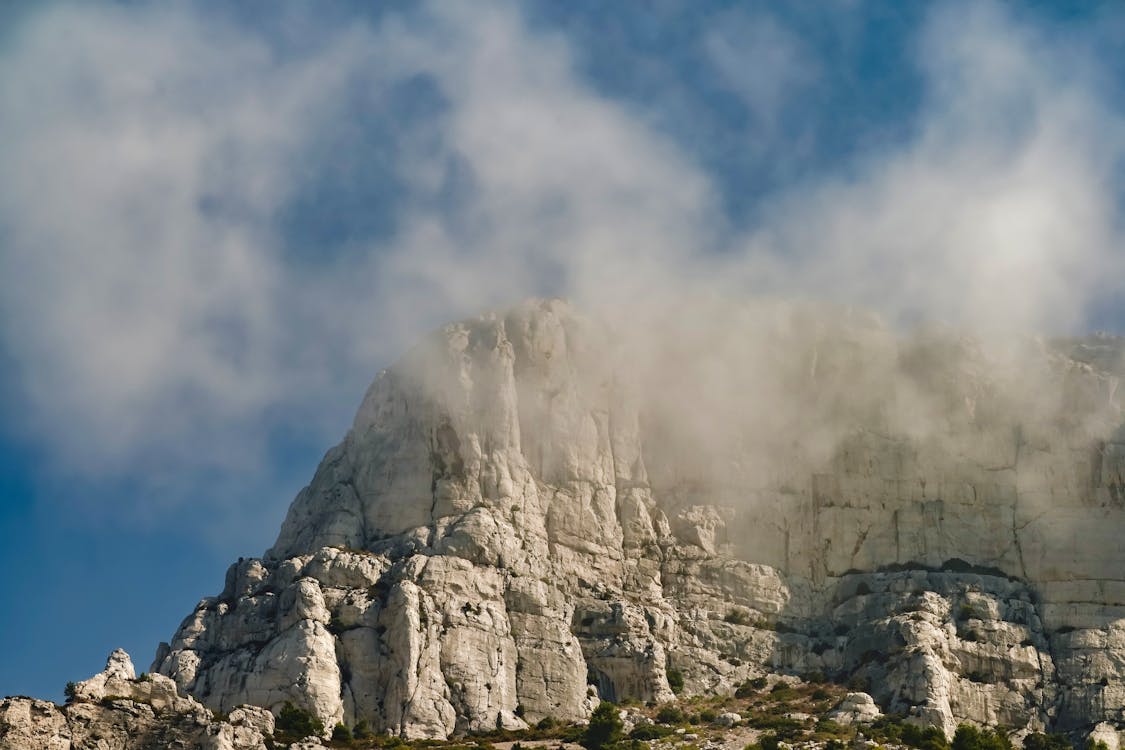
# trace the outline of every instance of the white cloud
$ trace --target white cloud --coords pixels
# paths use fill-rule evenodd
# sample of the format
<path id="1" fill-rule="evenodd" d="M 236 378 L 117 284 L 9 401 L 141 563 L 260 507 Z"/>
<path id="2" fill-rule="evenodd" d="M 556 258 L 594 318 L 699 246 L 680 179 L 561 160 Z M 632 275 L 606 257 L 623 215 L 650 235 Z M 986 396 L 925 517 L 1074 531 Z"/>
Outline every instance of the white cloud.
<path id="1" fill-rule="evenodd" d="M 21 366 L 29 426 L 64 466 L 91 476 L 128 474 L 144 461 L 179 468 L 244 465 L 269 417 L 333 438 L 376 366 L 387 363 L 419 330 L 453 316 L 538 293 L 567 293 L 596 308 L 678 298 L 686 288 L 775 291 L 863 302 L 900 318 L 934 315 L 1001 327 L 1077 325 L 1107 268 L 1117 268 L 1119 239 L 1109 171 L 1122 152 L 1119 122 L 1101 107 L 1092 79 L 1059 58 L 1050 42 L 994 10 L 959 18 L 961 6 L 934 16 L 919 52 L 929 90 L 915 141 L 868 157 L 850 177 L 812 180 L 775 199 L 764 223 L 747 236 L 731 236 L 709 176 L 628 107 L 598 94 L 579 77 L 566 38 L 530 32 L 509 5 L 437 3 L 407 17 L 392 16 L 377 25 L 322 30 L 323 42 L 285 51 L 254 32 L 186 10 L 64 6 L 40 13 L 0 57 L 0 265 L 0 330 Z M 399 122 L 394 111 L 370 111 L 402 139 L 388 172 L 405 186 L 394 235 L 317 263 L 292 263 L 278 234 L 278 214 L 314 167 L 307 160 L 358 91 L 379 102 L 393 84 L 427 76 L 446 99 L 447 109 L 424 122 Z M 778 25 L 758 47 L 760 67 L 735 78 L 764 121 L 813 70 L 794 39 Z M 734 77 L 740 64 L 720 35 L 710 45 Z M 787 68 L 775 83 L 767 73 L 774 64 Z"/>
<path id="2" fill-rule="evenodd" d="M 866 304 L 904 321 L 935 317 L 974 328 L 1007 331 L 1064 331 L 1082 327 L 1091 304 L 1122 268 L 1113 170 L 1125 154 L 1120 118 L 1103 107 L 1092 77 L 1082 76 L 1082 66 L 1044 34 L 1004 16 L 996 7 L 949 5 L 931 18 L 918 50 L 927 85 L 916 138 L 903 146 L 868 155 L 853 175 L 811 183 L 776 199 L 774 216 L 747 241 L 747 254 L 767 253 L 777 262 L 770 271 L 773 283 L 797 291 Z"/>
<path id="3" fill-rule="evenodd" d="M 816 55 L 804 45 L 798 36 L 766 13 L 745 14 L 731 11 L 721 16 L 705 37 L 704 44 L 707 54 L 722 78 L 722 82 L 739 97 L 757 121 L 756 136 L 767 143 L 750 144 L 762 149 L 777 136 L 775 130 L 781 126 L 780 117 L 785 108 L 792 105 L 820 75 Z M 823 13 L 825 9 L 819 8 L 816 12 Z"/>
<path id="4" fill-rule="evenodd" d="M 0 224 L 3 228 L 3 331 L 20 364 L 32 423 L 78 468 L 118 470 L 149 449 L 188 453 L 202 450 L 181 441 L 224 420 L 240 420 L 286 396 L 284 370 L 276 358 L 286 332 L 280 305 L 291 290 L 274 252 L 270 219 L 294 183 L 289 165 L 341 78 L 364 55 L 360 39 L 343 34 L 315 57 L 282 62 L 259 40 L 182 12 L 63 6 L 34 17 L 0 64 L 0 129 L 7 145 L 0 153 Z"/>
<path id="5" fill-rule="evenodd" d="M 434 6 L 423 18 L 339 31 L 296 58 L 283 56 L 254 34 L 186 11 L 63 6 L 35 17 L 0 63 L 0 129 L 9 145 L 0 155 L 0 221 L 4 232 L 3 335 L 19 360 L 30 425 L 68 468 L 97 476 L 129 472 L 143 460 L 183 466 L 246 463 L 247 437 L 268 411 L 289 408 L 303 416 L 357 397 L 375 364 L 393 355 L 419 328 L 491 302 L 588 283 L 621 285 L 630 267 L 688 247 L 707 183 L 664 142 L 576 82 L 563 41 L 534 40 L 508 8 Z M 394 166 L 411 190 L 392 243 L 372 243 L 363 257 L 303 266 L 287 262 L 276 226 L 277 213 L 300 184 L 306 146 L 324 133 L 356 85 L 378 98 L 384 85 L 419 75 L 433 75 L 453 107 L 428 141 L 400 153 Z M 436 197 L 451 159 L 471 172 L 473 195 L 452 205 Z"/>

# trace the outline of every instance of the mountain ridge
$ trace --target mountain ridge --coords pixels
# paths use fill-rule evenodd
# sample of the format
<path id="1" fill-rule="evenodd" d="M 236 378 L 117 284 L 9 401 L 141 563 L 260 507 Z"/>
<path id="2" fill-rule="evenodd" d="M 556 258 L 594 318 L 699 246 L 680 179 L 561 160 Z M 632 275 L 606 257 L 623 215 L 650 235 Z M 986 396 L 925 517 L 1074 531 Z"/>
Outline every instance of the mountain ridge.
<path id="1" fill-rule="evenodd" d="M 864 604 L 852 626 L 863 629 L 910 605 L 891 589 L 914 574 L 942 599 L 946 621 L 976 588 L 993 634 L 1018 628 L 991 645 L 1028 652 L 978 655 L 942 622 L 925 637 L 899 634 L 927 653 L 920 668 L 941 675 L 904 695 L 902 685 L 875 697 L 950 731 L 957 721 L 1005 713 L 1018 725 L 1041 727 L 1099 722 L 1122 705 L 1113 658 L 1095 673 L 1113 684 L 1055 689 L 1054 641 L 1063 628 L 1115 638 L 1125 596 L 1117 548 L 1074 544 L 1079 534 L 1108 540 L 1122 511 L 1116 494 L 1121 453 L 1110 432 L 1092 446 L 1085 444 L 1120 417 L 1113 375 L 1045 348 L 1037 365 L 1064 389 L 1056 404 L 1036 404 L 1041 414 L 1015 414 L 1025 404 L 988 371 L 977 344 L 956 338 L 905 339 L 869 320 L 827 320 L 795 305 L 763 317 L 795 355 L 773 353 L 783 372 L 813 372 L 818 415 L 843 410 L 841 437 L 818 459 L 815 448 L 785 460 L 794 447 L 747 433 L 749 464 L 719 476 L 711 455 L 682 473 L 674 463 L 697 426 L 651 441 L 661 417 L 651 418 L 614 349 L 614 336 L 560 301 L 537 301 L 444 328 L 375 379 L 344 442 L 328 453 L 312 483 L 295 499 L 276 543 L 263 559 L 233 567 L 224 595 L 196 612 L 153 666 L 205 702 L 275 704 L 291 698 L 329 721 L 360 719 L 404 736 L 435 736 L 524 723 L 520 716 L 579 719 L 593 709 L 587 676 L 601 699 L 669 700 L 668 669 L 683 673 L 688 692 L 729 689 L 757 670 L 856 672 L 862 653 L 823 634 L 853 569 L 863 571 L 870 591 L 891 585 L 881 611 Z M 196 647 L 218 631 L 239 642 L 226 606 L 267 606 L 252 594 L 264 582 L 294 598 L 274 605 L 298 627 L 263 649 Z M 953 407 L 941 429 L 912 435 L 846 421 L 858 413 L 889 425 L 929 400 Z M 1005 678 L 994 684 L 957 687 L 975 660 Z M 954 558 L 1005 572 L 1023 586 L 972 570 L 933 572 Z M 291 647 L 303 657 L 304 671 L 284 675 L 261 665 L 285 659 Z M 747 497 L 732 499 L 741 478 L 763 464 L 770 467 Z M 806 330 L 815 332 L 812 359 L 799 350 Z M 1034 600 L 1024 624 L 1004 618 Z M 914 573 L 878 573 L 886 565 L 913 567 Z M 758 629 L 727 621 L 740 610 Z M 815 421 L 802 411 L 792 420 L 800 430 Z M 904 402 L 915 400 L 889 415 L 882 401 Z M 719 641 L 733 638 L 735 657 Z M 723 461 L 738 452 L 722 444 Z M 877 386 L 860 394 L 855 382 Z"/>

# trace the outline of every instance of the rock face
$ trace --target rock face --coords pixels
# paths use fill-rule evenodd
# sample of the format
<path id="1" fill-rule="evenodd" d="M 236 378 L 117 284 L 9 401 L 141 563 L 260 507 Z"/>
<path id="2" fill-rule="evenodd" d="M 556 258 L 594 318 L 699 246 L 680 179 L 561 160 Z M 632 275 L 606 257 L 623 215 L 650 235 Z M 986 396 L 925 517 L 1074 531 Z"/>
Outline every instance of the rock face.
<path id="1" fill-rule="evenodd" d="M 445 327 L 374 380 L 343 443 L 328 452 L 309 486 L 294 500 L 276 543 L 264 556 L 232 565 L 221 595 L 201 601 L 151 668 L 216 711 L 248 703 L 276 710 L 287 700 L 317 714 L 328 725 L 360 722 L 406 737 L 428 737 L 587 716 L 599 699 L 669 700 L 681 683 L 685 692 L 725 691 L 762 672 L 816 672 L 863 681 L 880 706 L 947 729 L 964 720 L 1042 729 L 1116 731 L 1125 725 L 1125 544 L 1125 436 L 1117 386 L 1118 340 L 1030 341 L 994 356 L 967 338 L 936 330 L 900 337 L 871 319 L 787 306 L 741 313 L 702 346 L 668 326 L 649 333 L 644 346 L 551 300 Z"/>
<path id="2" fill-rule="evenodd" d="M 243 706 L 233 711 L 222 721 L 194 699 L 178 695 L 174 681 L 156 673 L 136 679 L 131 659 L 120 648 L 111 654 L 104 671 L 85 681 L 74 685 L 68 705 L 60 707 L 50 702 L 20 697 L 4 699 L 0 704 L 0 750 L 111 750 L 154 750 L 177 747 L 211 750 L 266 750 L 266 739 L 275 732 L 273 714 L 259 707 Z"/>

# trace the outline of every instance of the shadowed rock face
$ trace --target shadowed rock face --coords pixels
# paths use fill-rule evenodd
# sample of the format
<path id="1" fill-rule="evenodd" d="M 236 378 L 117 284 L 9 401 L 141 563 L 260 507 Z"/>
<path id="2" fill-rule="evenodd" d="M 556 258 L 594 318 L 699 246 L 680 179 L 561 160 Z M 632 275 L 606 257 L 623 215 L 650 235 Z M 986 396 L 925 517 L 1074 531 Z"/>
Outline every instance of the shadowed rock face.
<path id="1" fill-rule="evenodd" d="M 820 672 L 864 680 L 885 710 L 907 712 L 950 730 L 960 720 L 1067 729 L 1125 722 L 1125 493 L 1125 442 L 1117 384 L 1121 347 L 1116 339 L 1016 343 L 1000 354 L 940 330 L 900 337 L 867 317 L 795 306 L 739 308 L 718 329 L 692 326 L 690 311 L 666 326 L 650 317 L 609 327 L 586 320 L 560 301 L 538 302 L 443 328 L 374 380 L 343 443 L 328 452 L 311 483 L 296 498 L 272 550 L 232 566 L 221 596 L 202 600 L 152 666 L 209 706 L 224 711 L 245 703 L 277 709 L 288 699 L 332 723 L 360 721 L 413 738 L 587 716 L 599 698 L 670 700 L 669 673 L 681 675 L 687 692 L 726 690 L 763 671 Z"/>

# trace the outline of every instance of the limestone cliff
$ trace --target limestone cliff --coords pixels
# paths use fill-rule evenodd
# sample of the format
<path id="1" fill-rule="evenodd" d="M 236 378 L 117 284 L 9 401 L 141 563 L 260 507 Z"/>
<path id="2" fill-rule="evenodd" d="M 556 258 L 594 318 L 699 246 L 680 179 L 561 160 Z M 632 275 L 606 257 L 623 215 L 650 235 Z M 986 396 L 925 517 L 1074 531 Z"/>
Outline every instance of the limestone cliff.
<path id="1" fill-rule="evenodd" d="M 560 301 L 538 301 L 443 328 L 374 380 L 343 442 L 328 452 L 311 482 L 294 500 L 276 543 L 264 556 L 232 565 L 221 595 L 201 601 L 152 666 L 212 709 L 297 703 L 331 724 L 358 722 L 408 737 L 428 737 L 587 716 L 599 698 L 667 701 L 682 678 L 685 692 L 724 691 L 762 672 L 819 673 L 865 681 L 881 706 L 951 730 L 959 720 L 1078 731 L 1104 721 L 1125 728 L 1125 521 L 1125 437 L 1117 388 L 1121 344 L 1107 337 L 1065 342 L 1022 341 L 1001 353 L 940 329 L 901 336 L 868 317 L 796 306 L 756 308 L 725 318 L 721 337 L 700 330 L 701 347 L 674 324 L 650 328 L 642 348 L 628 330 L 589 321 Z"/>

